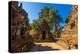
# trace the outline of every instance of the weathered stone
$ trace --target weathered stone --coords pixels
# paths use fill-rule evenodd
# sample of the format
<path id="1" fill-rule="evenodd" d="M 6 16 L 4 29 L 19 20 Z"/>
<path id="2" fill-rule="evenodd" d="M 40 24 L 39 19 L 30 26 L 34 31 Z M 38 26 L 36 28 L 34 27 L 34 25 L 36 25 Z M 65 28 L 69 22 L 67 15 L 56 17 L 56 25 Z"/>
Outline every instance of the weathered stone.
<path id="1" fill-rule="evenodd" d="M 18 2 L 15 1 L 11 1 L 9 5 L 11 5 L 10 9 L 11 8 L 11 11 L 10 12 L 11 12 L 11 17 L 10 18 L 11 20 L 10 21 L 11 21 L 11 36 L 10 37 L 12 38 L 10 40 L 11 40 L 11 47 L 10 47 L 11 49 L 10 49 L 10 52 L 24 52 L 24 51 L 28 51 L 31 48 L 32 45 L 33 44 L 31 40 L 31 36 L 29 35 L 29 32 L 28 32 L 29 31 L 29 20 L 28 20 L 28 13 L 26 13 L 24 9 L 22 9 L 22 6 L 20 6 L 20 7 L 18 6 Z M 21 5 L 22 5 L 22 4 Z"/>
<path id="2" fill-rule="evenodd" d="M 77 34 L 78 36 L 78 25 L 77 27 L 78 23 L 78 6 L 77 5 L 73 5 L 72 7 L 72 11 L 69 16 L 69 22 L 66 24 L 64 29 L 65 29 L 63 33 L 61 33 L 61 37 L 59 41 L 56 43 L 59 43 L 64 44 L 69 48 L 66 49 L 69 49 L 78 48 L 76 47 L 78 44 L 77 38 L 78 40 L 77 36 L 78 38 Z M 66 43 L 67 44 L 65 44 L 65 43 Z"/>

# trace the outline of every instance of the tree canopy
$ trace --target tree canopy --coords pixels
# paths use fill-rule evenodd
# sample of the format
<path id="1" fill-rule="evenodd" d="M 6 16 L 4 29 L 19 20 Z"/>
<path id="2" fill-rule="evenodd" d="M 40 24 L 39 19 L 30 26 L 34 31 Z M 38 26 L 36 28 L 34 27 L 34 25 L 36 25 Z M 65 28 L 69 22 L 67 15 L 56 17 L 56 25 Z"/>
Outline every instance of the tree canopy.
<path id="1" fill-rule="evenodd" d="M 56 30 L 59 25 L 60 27 L 60 23 L 63 22 L 62 17 L 59 15 L 57 10 L 52 8 L 46 7 L 44 7 L 44 9 L 43 7 L 39 13 L 39 18 L 37 20 L 33 20 L 33 23 L 31 25 L 32 29 L 40 31 L 38 30 L 41 30 L 40 27 L 46 28 L 46 24 L 47 26 L 49 31 L 52 27 L 55 27 Z M 42 23 L 45 21 L 47 23 Z"/>

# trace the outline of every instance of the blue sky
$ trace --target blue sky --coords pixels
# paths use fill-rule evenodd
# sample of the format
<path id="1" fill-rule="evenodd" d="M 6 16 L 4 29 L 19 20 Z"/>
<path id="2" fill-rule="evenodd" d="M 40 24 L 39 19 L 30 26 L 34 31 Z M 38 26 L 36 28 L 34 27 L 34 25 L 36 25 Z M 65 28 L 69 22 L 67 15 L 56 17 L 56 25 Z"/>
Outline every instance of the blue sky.
<path id="1" fill-rule="evenodd" d="M 22 8 L 28 13 L 29 23 L 33 23 L 31 22 L 35 19 L 38 19 L 38 15 L 41 9 L 46 6 L 53 8 L 58 10 L 58 15 L 59 13 L 65 22 L 65 20 L 66 18 L 72 9 L 72 5 L 59 4 L 54 4 L 46 3 L 42 3 L 30 2 L 22 2 L 23 6 Z M 63 26 L 66 24 L 64 23 L 60 24 Z"/>

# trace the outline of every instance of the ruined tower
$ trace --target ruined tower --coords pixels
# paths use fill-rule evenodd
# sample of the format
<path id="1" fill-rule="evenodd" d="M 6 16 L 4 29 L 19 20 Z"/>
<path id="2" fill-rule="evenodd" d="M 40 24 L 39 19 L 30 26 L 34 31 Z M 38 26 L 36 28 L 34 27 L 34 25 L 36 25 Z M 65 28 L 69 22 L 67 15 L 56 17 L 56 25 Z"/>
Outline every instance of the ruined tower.
<path id="1" fill-rule="evenodd" d="M 72 8 L 72 10 L 68 18 L 68 21 L 65 26 L 64 31 L 63 33 L 62 31 L 61 37 L 57 43 L 61 44 L 61 45 L 65 46 L 66 49 L 76 49 L 78 44 L 78 39 L 77 41 L 78 37 L 78 6 L 77 5 L 73 5 Z"/>
<path id="2" fill-rule="evenodd" d="M 9 16 L 10 21 L 9 19 L 10 23 L 9 21 L 10 25 L 9 23 L 10 28 L 8 29 L 10 29 L 10 33 L 9 38 L 10 36 L 9 41 L 10 44 L 9 45 L 9 51 L 12 52 L 23 52 L 27 51 L 31 48 L 32 44 L 31 37 L 29 34 L 29 26 L 28 13 L 25 13 L 27 12 L 23 9 L 22 8 L 22 2 L 20 6 L 18 6 L 18 2 L 16 1 L 10 1 L 9 4 L 9 12 L 10 18 Z"/>

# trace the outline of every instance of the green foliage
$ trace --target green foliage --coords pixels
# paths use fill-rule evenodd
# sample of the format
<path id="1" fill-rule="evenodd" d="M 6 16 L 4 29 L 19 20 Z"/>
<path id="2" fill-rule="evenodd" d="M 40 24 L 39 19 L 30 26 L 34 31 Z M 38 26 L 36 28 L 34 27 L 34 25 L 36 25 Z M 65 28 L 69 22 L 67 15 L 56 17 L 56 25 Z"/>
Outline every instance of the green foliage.
<path id="1" fill-rule="evenodd" d="M 57 10 L 52 8 L 47 7 L 43 7 L 45 8 L 42 8 L 39 14 L 39 19 L 38 20 L 34 20 L 32 24 L 31 25 L 32 29 L 35 30 L 39 30 L 41 26 L 42 27 L 45 28 L 46 26 L 50 28 L 48 28 L 49 31 L 51 27 L 55 26 L 55 30 L 60 23 L 61 22 L 63 22 L 62 17 L 59 15 Z M 44 23 L 44 21 L 45 21 L 45 22 Z"/>
<path id="2" fill-rule="evenodd" d="M 39 30 L 38 20 L 33 20 L 33 23 L 31 25 L 31 29 L 35 30 Z"/>
<path id="3" fill-rule="evenodd" d="M 67 17 L 65 23 L 68 23 L 69 21 L 69 17 Z"/>
<path id="4" fill-rule="evenodd" d="M 66 23 L 70 22 L 69 21 L 69 18 L 71 18 L 71 14 L 72 10 L 66 18 L 65 24 Z"/>
<path id="5" fill-rule="evenodd" d="M 60 15 L 59 15 L 57 10 L 52 8 L 47 7 L 43 7 L 45 8 L 41 9 L 41 12 L 39 13 L 39 17 L 40 19 L 44 19 L 49 23 L 47 24 L 51 27 L 52 25 L 53 27 L 55 23 L 56 25 L 63 21 Z"/>

